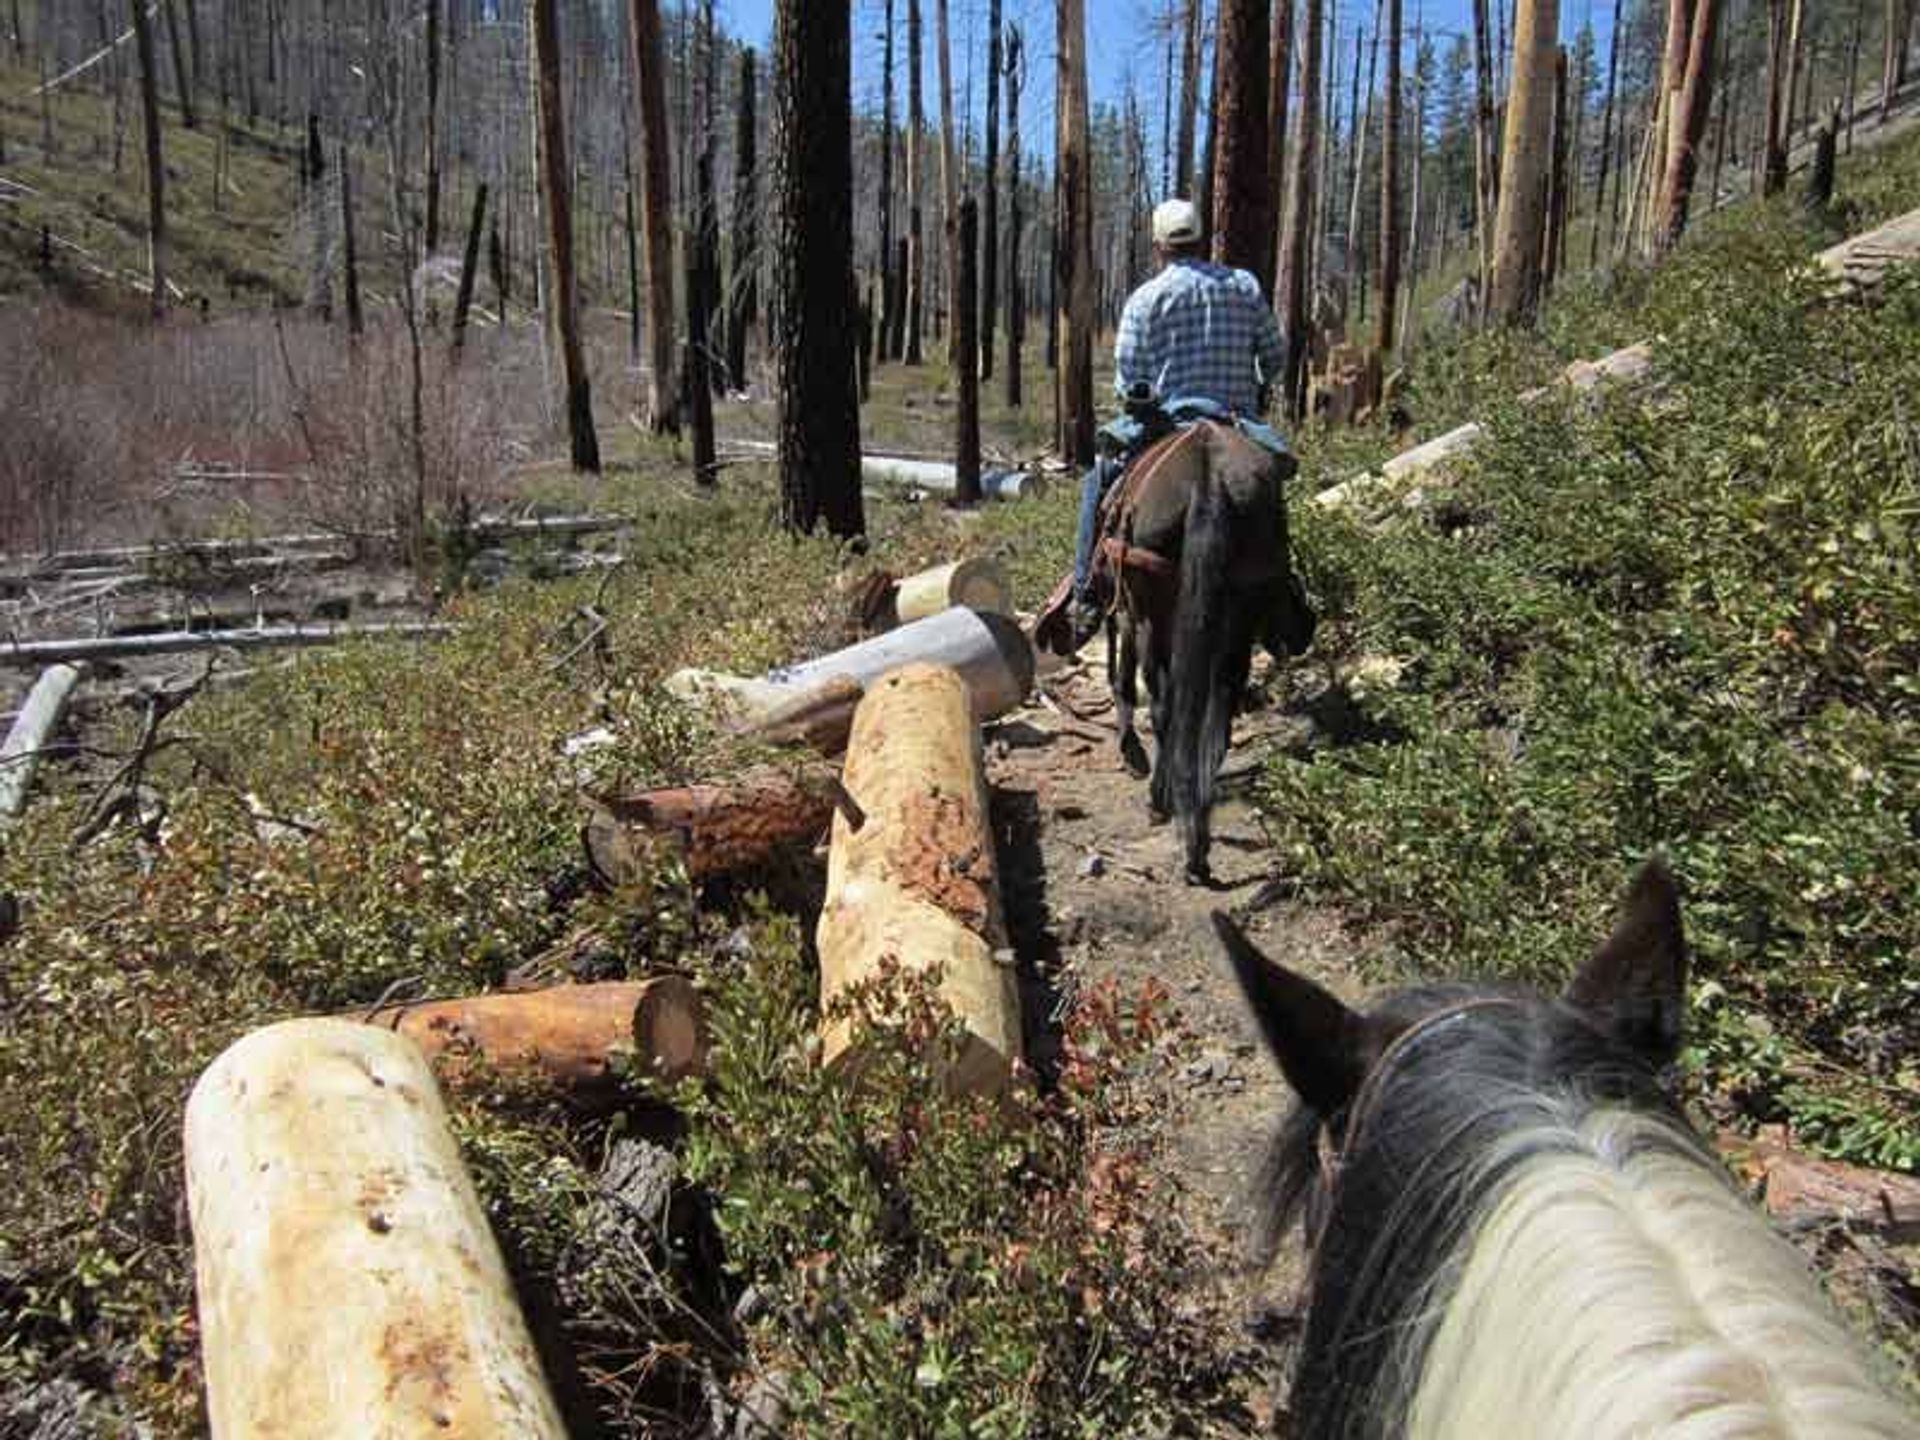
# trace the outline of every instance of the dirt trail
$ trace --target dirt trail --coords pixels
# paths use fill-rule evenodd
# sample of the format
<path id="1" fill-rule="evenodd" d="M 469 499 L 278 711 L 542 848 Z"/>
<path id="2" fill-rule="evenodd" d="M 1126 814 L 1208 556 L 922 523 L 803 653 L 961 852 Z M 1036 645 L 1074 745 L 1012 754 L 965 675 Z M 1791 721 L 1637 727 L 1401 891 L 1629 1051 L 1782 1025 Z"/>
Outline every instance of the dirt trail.
<path id="1" fill-rule="evenodd" d="M 1299 1279 L 1298 1246 L 1290 1246 L 1270 1271 L 1259 1273 L 1245 1259 L 1257 1224 L 1254 1181 L 1266 1143 L 1291 1097 L 1260 1041 L 1211 930 L 1210 911 L 1233 910 L 1264 949 L 1350 998 L 1359 995 L 1354 943 L 1331 913 L 1284 898 L 1291 890 L 1238 783 L 1278 744 L 1302 744 L 1313 722 L 1280 707 L 1257 709 L 1240 719 L 1227 767 L 1228 797 L 1215 811 L 1212 890 L 1185 885 L 1177 827 L 1149 825 L 1145 786 L 1125 773 L 1115 748 L 1111 700 L 1095 645 L 1076 661 L 1042 675 L 1043 702 L 989 730 L 989 773 L 993 782 L 1009 920 L 1020 959 L 1066 993 L 1112 976 L 1130 991 L 1155 978 L 1167 989 L 1192 1041 L 1172 1079 L 1170 1103 L 1157 1120 L 1178 1229 L 1192 1240 L 1184 1303 L 1248 1355 L 1246 1396 L 1255 1426 L 1225 1433 L 1264 1434 L 1286 1363 L 1286 1319 Z"/>

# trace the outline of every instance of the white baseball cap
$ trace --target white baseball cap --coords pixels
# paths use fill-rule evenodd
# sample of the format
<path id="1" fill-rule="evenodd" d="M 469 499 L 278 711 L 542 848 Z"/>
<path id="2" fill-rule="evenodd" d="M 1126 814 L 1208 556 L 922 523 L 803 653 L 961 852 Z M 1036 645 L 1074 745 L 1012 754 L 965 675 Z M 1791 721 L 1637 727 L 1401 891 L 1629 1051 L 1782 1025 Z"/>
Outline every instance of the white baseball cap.
<path id="1" fill-rule="evenodd" d="M 1193 243 L 1201 239 L 1201 226 L 1198 210 L 1190 200 L 1175 198 L 1163 202 L 1154 209 L 1152 220 L 1152 236 L 1155 243 L 1165 245 L 1180 245 Z"/>

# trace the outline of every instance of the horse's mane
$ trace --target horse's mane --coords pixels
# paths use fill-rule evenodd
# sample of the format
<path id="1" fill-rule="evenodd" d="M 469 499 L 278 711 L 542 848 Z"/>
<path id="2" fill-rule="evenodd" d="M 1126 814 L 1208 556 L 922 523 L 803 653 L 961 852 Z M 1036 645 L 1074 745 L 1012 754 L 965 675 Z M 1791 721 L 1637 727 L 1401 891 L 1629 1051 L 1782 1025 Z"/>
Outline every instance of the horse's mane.
<path id="1" fill-rule="evenodd" d="M 1650 1068 L 1564 1003 L 1535 999 L 1463 1016 L 1395 1058 L 1363 1101 L 1361 1115 L 1322 1117 L 1303 1107 L 1285 1121 L 1263 1167 L 1270 1244 L 1303 1215 L 1313 1252 L 1312 1302 L 1293 1400 L 1299 1437 L 1640 1436 L 1915 1436 L 1920 1430 L 1883 1395 L 1797 1256 L 1739 1196 Z M 1406 1024 L 1477 993 L 1453 986 L 1400 993 L 1373 1015 Z M 1328 1146 L 1345 1144 L 1329 1204 L 1323 1180 Z"/>

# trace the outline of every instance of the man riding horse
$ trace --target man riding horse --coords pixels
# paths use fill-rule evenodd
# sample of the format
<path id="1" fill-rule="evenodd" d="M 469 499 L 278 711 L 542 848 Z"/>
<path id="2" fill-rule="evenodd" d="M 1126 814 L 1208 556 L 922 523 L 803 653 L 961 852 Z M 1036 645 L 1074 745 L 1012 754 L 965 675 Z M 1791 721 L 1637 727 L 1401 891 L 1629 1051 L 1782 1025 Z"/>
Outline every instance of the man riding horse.
<path id="1" fill-rule="evenodd" d="M 1106 612 L 1097 553 L 1102 501 L 1135 455 L 1174 424 L 1204 417 L 1232 425 L 1277 456 L 1289 476 L 1295 465 L 1282 437 L 1258 420 L 1263 390 L 1280 376 L 1284 349 L 1276 320 L 1253 274 L 1205 259 L 1198 210 L 1189 200 L 1171 199 L 1158 206 L 1152 216 L 1153 249 L 1161 269 L 1130 296 L 1123 312 L 1116 349 L 1116 389 L 1129 414 L 1102 430 L 1103 456 L 1084 477 L 1071 592 L 1063 622 L 1056 612 L 1037 638 L 1058 648 L 1077 649 L 1099 629 Z"/>
<path id="2" fill-rule="evenodd" d="M 1209 817 L 1217 780 L 1258 643 L 1277 657 L 1304 653 L 1312 638 L 1315 616 L 1292 572 L 1283 484 L 1297 467 L 1279 436 L 1256 420 L 1263 380 L 1281 369 L 1279 330 L 1251 274 L 1200 259 L 1198 217 L 1188 201 L 1170 201 L 1155 211 L 1154 230 L 1162 271 L 1128 301 L 1118 343 L 1118 384 L 1127 401 L 1127 416 L 1103 429 L 1103 460 L 1084 482 L 1076 569 L 1051 601 L 1034 637 L 1041 646 L 1077 649 L 1113 613 L 1108 659 L 1120 756 L 1136 775 L 1149 779 L 1149 806 L 1154 817 L 1181 821 L 1188 879 L 1208 884 Z M 1155 748 L 1151 762 L 1135 729 L 1136 679 L 1143 677 L 1151 704 Z"/>

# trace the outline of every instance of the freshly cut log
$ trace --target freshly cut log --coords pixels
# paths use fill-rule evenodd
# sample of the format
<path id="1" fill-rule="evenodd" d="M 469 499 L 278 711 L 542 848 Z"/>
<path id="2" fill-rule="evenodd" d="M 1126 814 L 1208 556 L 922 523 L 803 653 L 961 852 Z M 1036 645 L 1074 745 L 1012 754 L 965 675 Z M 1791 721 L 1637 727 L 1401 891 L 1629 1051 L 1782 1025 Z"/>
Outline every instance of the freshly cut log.
<path id="1" fill-rule="evenodd" d="M 702 1011 L 697 989 L 683 976 L 663 976 L 643 981 L 557 986 L 545 989 L 408 1005 L 392 1005 L 347 1017 L 403 1034 L 429 1058 L 476 1056 L 495 1069 L 536 1073 L 566 1090 L 586 1096 L 612 1087 L 614 1052 L 631 1050 L 637 1070 L 671 1081 L 702 1071 L 705 1061 Z"/>
<path id="2" fill-rule="evenodd" d="M 1022 705 L 1032 685 L 1035 662 L 1031 644 L 1015 622 L 1008 617 L 961 608 L 951 608 L 830 655 L 769 673 L 767 681 L 807 690 L 838 676 L 857 680 L 870 694 L 877 679 L 907 664 L 935 664 L 959 671 L 971 696 L 975 719 L 984 723 Z"/>
<path id="3" fill-rule="evenodd" d="M 958 670 L 968 687 L 977 721 L 986 722 L 1021 706 L 1031 687 L 1036 663 L 1030 641 L 1009 617 L 962 608 L 951 608 L 832 654 L 753 679 L 700 670 L 682 670 L 667 678 L 665 689 L 685 701 L 714 705 L 734 727 L 746 732 L 799 711 L 818 710 L 823 717 L 844 706 L 848 684 L 867 692 L 881 676 L 910 663 L 940 664 Z M 843 688 L 838 692 L 824 688 L 836 683 Z"/>
<path id="4" fill-rule="evenodd" d="M 561 1440 L 566 1434 L 424 1054 L 406 1037 L 342 1020 L 308 1018 L 257 1030 L 225 1051 L 195 1085 L 185 1115 L 185 1163 L 210 1430 L 215 1437 L 508 1436 Z"/>
<path id="5" fill-rule="evenodd" d="M 914 488 L 941 495 L 954 495 L 958 488 L 957 466 L 951 462 L 882 455 L 862 456 L 861 469 L 863 482 Z M 992 500 L 1014 500 L 1039 497 L 1045 494 L 1045 481 L 1039 474 L 1020 470 L 993 469 L 981 471 L 980 482 L 984 498 Z"/>
<path id="6" fill-rule="evenodd" d="M 176 654 L 222 649 L 301 648 L 328 645 L 363 639 L 434 639 L 454 633 L 453 625 L 426 621 L 422 623 L 374 623 L 343 625 L 299 625 L 243 629 L 32 641 L 10 641 L 0 645 L 0 664 L 35 665 L 52 662 L 101 661 Z"/>
<path id="7" fill-rule="evenodd" d="M 60 663 L 45 670 L 36 681 L 0 748 L 0 822 L 14 820 L 25 811 L 31 784 L 42 752 L 57 732 L 74 691 L 83 676 L 79 667 Z"/>
<path id="8" fill-rule="evenodd" d="M 823 1012 L 851 988 L 872 979 L 891 963 L 911 972 L 939 971 L 939 992 L 968 1031 L 968 1043 L 945 1078 L 958 1091 L 993 1092 L 1004 1085 L 1023 1048 L 1018 989 L 1006 948 L 979 728 L 965 680 L 951 668 L 917 663 L 890 673 L 873 685 L 856 713 L 843 781 L 866 818 L 857 829 L 843 814 L 834 818 L 825 901 L 816 934 L 821 966 Z M 854 1036 L 843 1016 L 825 1025 L 825 1054 L 830 1061 L 846 1056 Z"/>
<path id="9" fill-rule="evenodd" d="M 995 560 L 971 559 L 954 562 L 900 580 L 895 598 L 895 611 L 900 624 L 910 623 L 956 606 L 1008 616 L 1013 610 L 1011 587 L 1003 569 Z"/>
<path id="10" fill-rule="evenodd" d="M 632 883 L 649 875 L 664 848 L 678 852 L 691 879 L 699 881 L 764 862 L 786 847 L 813 843 L 828 829 L 840 780 L 829 765 L 814 765 L 796 770 L 776 768 L 761 769 L 725 784 L 695 784 L 602 799 L 588 823 L 585 838 L 589 857 L 597 873 L 611 885 Z"/>

